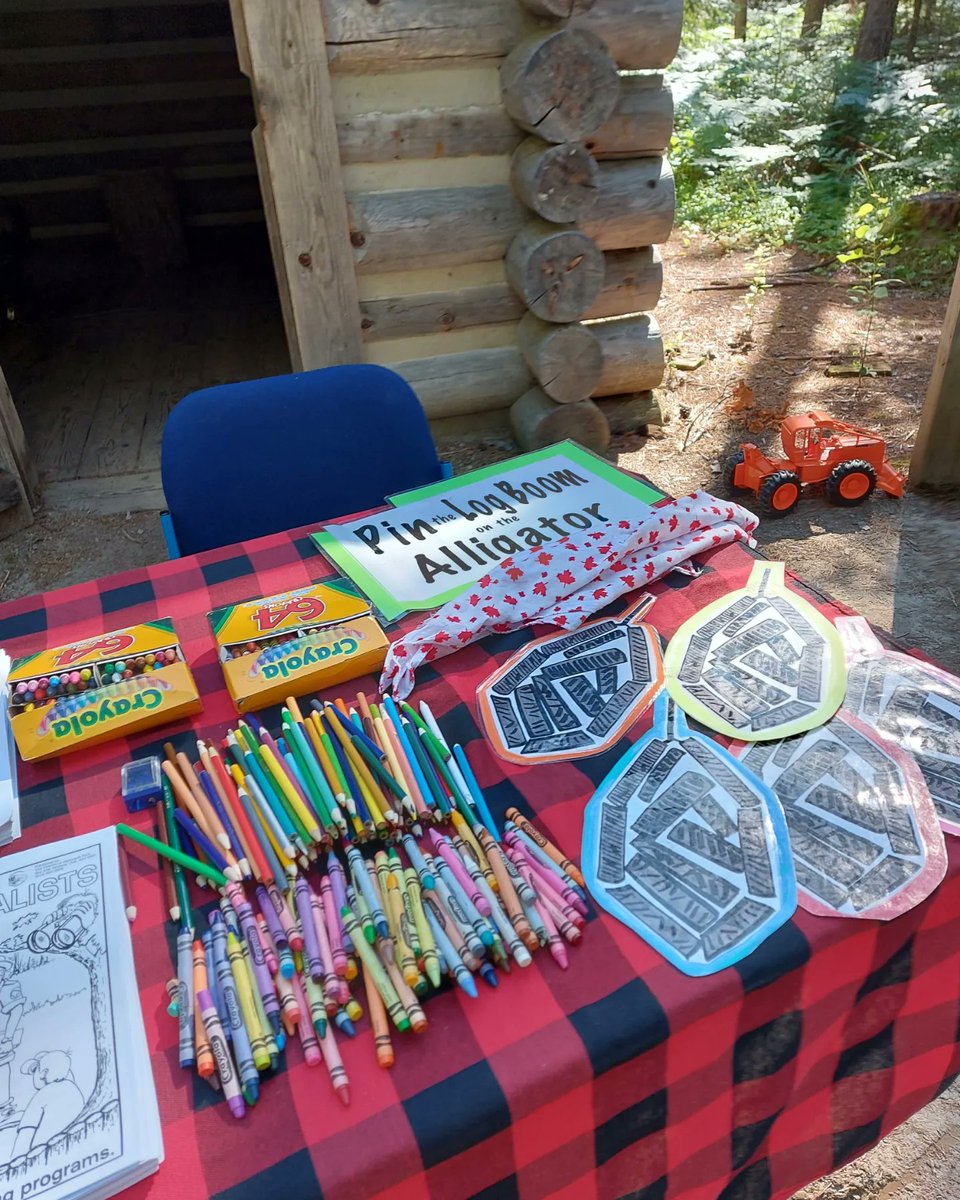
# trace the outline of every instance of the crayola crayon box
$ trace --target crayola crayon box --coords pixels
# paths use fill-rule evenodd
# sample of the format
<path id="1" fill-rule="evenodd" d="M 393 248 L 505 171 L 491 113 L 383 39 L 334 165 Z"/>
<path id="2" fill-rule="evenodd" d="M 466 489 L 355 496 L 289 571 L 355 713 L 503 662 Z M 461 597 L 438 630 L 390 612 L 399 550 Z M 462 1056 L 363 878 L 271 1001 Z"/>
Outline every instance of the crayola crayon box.
<path id="1" fill-rule="evenodd" d="M 222 607 L 209 614 L 228 690 L 239 713 L 253 710 L 379 670 L 382 666 L 389 643 L 368 602 L 347 580 L 336 580 Z"/>
<path id="2" fill-rule="evenodd" d="M 165 723 L 201 710 L 200 696 L 169 617 L 95 636 L 13 661 L 9 677 L 9 705 L 12 730 L 23 760 L 44 759 Z"/>

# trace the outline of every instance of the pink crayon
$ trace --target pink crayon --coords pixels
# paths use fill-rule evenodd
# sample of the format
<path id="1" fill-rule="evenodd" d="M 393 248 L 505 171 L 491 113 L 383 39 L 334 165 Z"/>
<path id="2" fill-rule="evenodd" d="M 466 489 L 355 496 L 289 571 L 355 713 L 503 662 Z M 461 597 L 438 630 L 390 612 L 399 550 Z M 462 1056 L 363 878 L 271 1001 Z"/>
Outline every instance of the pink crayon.
<path id="1" fill-rule="evenodd" d="M 522 843 L 518 841 L 510 841 L 508 836 L 508 852 L 513 862 L 517 864 L 521 861 L 525 862 L 534 875 L 559 903 L 573 910 L 582 918 L 586 917 L 588 909 L 581 899 L 555 875 L 532 857 L 525 854 Z"/>
<path id="2" fill-rule="evenodd" d="M 303 1049 L 304 1057 L 306 1064 L 311 1067 L 319 1065 L 322 1060 L 322 1056 L 312 1021 L 310 1011 L 299 975 L 295 973 L 289 982 L 293 990 L 300 1012 L 300 1018 L 297 1024 L 297 1029 Z"/>
<path id="3" fill-rule="evenodd" d="M 279 964 L 275 946 L 266 921 L 262 914 L 256 912 L 255 916 L 257 929 L 267 967 L 271 974 L 276 976 L 279 970 Z"/>
<path id="4" fill-rule="evenodd" d="M 543 900 L 537 886 L 537 879 L 529 869 L 526 862 L 517 862 L 517 867 L 519 872 L 533 892 L 535 907 L 547 932 L 550 951 L 555 960 L 562 969 L 566 970 L 569 965 L 568 955 L 550 910 Z"/>
<path id="5" fill-rule="evenodd" d="M 310 900 L 314 924 L 323 964 L 323 974 L 322 985 L 325 996 L 335 998 L 339 997 L 340 985 L 341 981 L 333 969 L 332 962 L 332 957 L 327 928 L 321 899 L 311 889 Z"/>
<path id="6" fill-rule="evenodd" d="M 428 832 L 433 846 L 450 868 L 453 874 L 479 913 L 483 916 L 491 916 L 491 908 L 489 902 L 478 890 L 461 859 L 447 839 L 431 828 Z"/>
<path id="7" fill-rule="evenodd" d="M 340 978 L 345 978 L 347 969 L 347 957 L 343 944 L 341 925 L 339 915 L 336 909 L 332 883 L 325 874 L 320 881 L 321 901 L 334 970 Z"/>
<path id="8" fill-rule="evenodd" d="M 561 935 L 569 942 L 574 943 L 579 942 L 581 935 L 580 929 L 560 908 L 545 891 L 540 894 L 539 905 L 542 914 L 545 910 L 549 914 Z"/>

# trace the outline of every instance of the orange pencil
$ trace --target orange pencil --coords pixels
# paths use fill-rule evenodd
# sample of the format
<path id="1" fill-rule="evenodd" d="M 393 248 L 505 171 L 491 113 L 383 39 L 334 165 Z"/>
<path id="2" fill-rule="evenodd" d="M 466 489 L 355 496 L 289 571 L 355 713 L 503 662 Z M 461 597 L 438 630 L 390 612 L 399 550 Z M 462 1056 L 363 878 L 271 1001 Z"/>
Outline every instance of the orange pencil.
<path id="1" fill-rule="evenodd" d="M 186 783 L 197 804 L 206 815 L 208 827 L 212 830 L 214 838 L 228 853 L 231 848 L 230 840 L 219 817 L 203 791 L 192 765 L 186 755 L 182 752 L 177 753 L 177 762 Z"/>
<path id="2" fill-rule="evenodd" d="M 370 707 L 364 692 L 358 692 L 356 697 L 362 718 L 366 721 L 368 720 L 372 722 L 373 719 Z"/>
<path id="3" fill-rule="evenodd" d="M 539 941 L 527 919 L 497 845 L 487 830 L 478 825 L 477 834 L 497 882 L 501 901 L 519 938 L 532 953 L 539 948 Z"/>
<path id="4" fill-rule="evenodd" d="M 208 824 L 204 811 L 200 808 L 177 767 L 172 764 L 166 759 L 161 762 L 161 766 L 170 783 L 176 798 L 180 805 L 194 820 L 202 831 L 210 840 L 214 841 L 213 833 Z"/>
<path id="5" fill-rule="evenodd" d="M 250 850 L 242 828 L 237 820 L 235 809 L 220 780 L 213 769 L 212 760 L 203 742 L 198 739 L 197 746 L 200 761 L 221 804 L 233 830 L 238 845 L 234 847 L 235 853 L 239 851 L 239 866 L 244 877 L 248 878 L 252 875 L 259 880 L 255 861 L 251 856 Z"/>
<path id="6" fill-rule="evenodd" d="M 214 745 L 210 743 L 206 748 L 207 755 L 212 768 L 210 774 L 215 787 L 219 781 L 220 786 L 217 790 L 225 805 L 226 810 L 245 849 L 247 859 L 255 876 L 258 881 L 267 881 L 271 876 L 270 869 L 245 810 L 239 799 L 234 779 L 224 767 L 222 758 Z"/>
<path id="7" fill-rule="evenodd" d="M 395 730 L 390 721 L 380 717 L 379 721 L 385 735 L 385 743 L 391 747 L 393 760 L 400 772 L 398 779 L 402 779 L 409 796 L 412 798 L 417 814 L 429 815 L 430 811 L 424 800 L 412 770 L 404 753 Z"/>

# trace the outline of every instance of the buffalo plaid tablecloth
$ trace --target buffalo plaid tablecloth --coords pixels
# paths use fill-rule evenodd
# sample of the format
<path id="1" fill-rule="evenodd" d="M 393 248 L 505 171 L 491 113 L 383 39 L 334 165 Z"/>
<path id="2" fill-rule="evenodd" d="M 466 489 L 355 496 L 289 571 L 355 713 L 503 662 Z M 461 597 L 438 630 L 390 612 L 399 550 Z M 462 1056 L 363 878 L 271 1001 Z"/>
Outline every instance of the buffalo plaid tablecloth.
<path id="1" fill-rule="evenodd" d="M 314 1200 L 540 1200 L 609 1200 L 764 1200 L 782 1198 L 865 1150 L 942 1090 L 960 1069 L 960 846 L 950 838 L 948 876 L 931 898 L 892 923 L 816 918 L 802 911 L 740 965 L 706 979 L 686 978 L 616 920 L 595 914 L 565 973 L 544 953 L 473 1002 L 453 989 L 428 1001 L 429 1030 L 421 1037 L 395 1037 L 396 1067 L 379 1070 L 366 1019 L 355 1040 L 339 1039 L 354 1098 L 346 1110 L 335 1100 L 324 1068 L 308 1069 L 295 1045 L 248 1118 L 238 1123 L 210 1089 L 177 1065 L 177 1024 L 167 1016 L 164 982 L 172 973 L 172 938 L 156 863 L 134 851 L 135 957 L 164 1130 L 166 1160 L 158 1174 L 129 1193 L 164 1200 Z M 190 749 L 195 732 L 217 735 L 235 716 L 223 683 L 205 614 L 215 605 L 307 584 L 331 573 L 302 529 L 0 605 L 0 643 L 14 656 L 168 614 L 172 615 L 204 700 L 204 713 L 188 721 L 20 770 L 25 846 L 88 831 L 125 818 L 119 792 L 121 763 L 136 755 L 159 751 L 165 739 Z M 584 802 L 626 746 L 576 763 L 520 768 L 494 758 L 477 725 L 477 686 L 532 634 L 525 631 L 485 640 L 419 672 L 415 697 L 427 700 L 449 736 L 462 742 L 496 815 L 512 804 L 531 815 L 557 844 L 578 858 Z M 707 556 L 701 578 L 660 581 L 651 620 L 668 637 L 697 608 L 746 582 L 753 558 L 733 545 Z M 827 613 L 847 611 L 807 589 L 806 594 Z M 343 687 L 345 693 L 376 684 L 369 678 Z"/>

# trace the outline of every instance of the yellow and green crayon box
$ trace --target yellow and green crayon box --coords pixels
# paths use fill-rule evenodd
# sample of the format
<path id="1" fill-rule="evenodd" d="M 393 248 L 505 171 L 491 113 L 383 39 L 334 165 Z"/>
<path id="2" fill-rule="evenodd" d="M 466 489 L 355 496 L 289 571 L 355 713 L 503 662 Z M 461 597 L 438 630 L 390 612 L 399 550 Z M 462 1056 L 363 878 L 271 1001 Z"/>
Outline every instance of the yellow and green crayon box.
<path id="1" fill-rule="evenodd" d="M 347 580 L 313 584 L 287 592 L 224 606 L 209 614 L 228 691 L 239 712 L 250 711 L 379 670 L 384 661 L 389 642 L 366 601 Z"/>
<path id="2" fill-rule="evenodd" d="M 9 677 L 9 704 L 11 724 L 19 751 L 23 760 L 41 760 L 172 721 L 201 710 L 200 697 L 170 618 L 161 619 L 102 634 L 14 660 Z"/>

